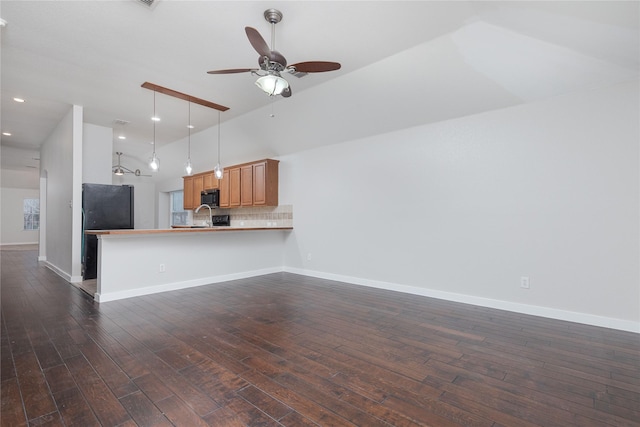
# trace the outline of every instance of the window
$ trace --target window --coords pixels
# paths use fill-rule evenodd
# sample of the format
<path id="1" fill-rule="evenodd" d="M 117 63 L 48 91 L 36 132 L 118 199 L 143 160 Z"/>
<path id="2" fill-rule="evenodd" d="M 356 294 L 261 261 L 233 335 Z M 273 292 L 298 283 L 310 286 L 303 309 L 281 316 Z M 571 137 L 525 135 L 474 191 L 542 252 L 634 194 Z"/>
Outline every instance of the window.
<path id="1" fill-rule="evenodd" d="M 23 205 L 24 225 L 24 230 L 39 230 L 40 212 L 39 199 L 24 199 Z"/>
<path id="2" fill-rule="evenodd" d="M 188 212 L 183 209 L 183 191 L 183 190 L 170 192 L 170 196 L 171 200 L 170 202 L 171 208 L 171 225 L 187 225 L 188 221 Z"/>

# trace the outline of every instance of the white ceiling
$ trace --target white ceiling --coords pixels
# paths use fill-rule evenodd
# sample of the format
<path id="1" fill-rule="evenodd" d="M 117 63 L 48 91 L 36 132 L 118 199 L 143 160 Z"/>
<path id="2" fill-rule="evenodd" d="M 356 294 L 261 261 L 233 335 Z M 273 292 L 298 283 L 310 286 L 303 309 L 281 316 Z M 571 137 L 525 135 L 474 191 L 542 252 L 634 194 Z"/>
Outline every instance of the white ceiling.
<path id="1" fill-rule="evenodd" d="M 1 130 L 13 134 L 2 138 L 2 168 L 15 169 L 37 166 L 34 153 L 73 104 L 84 106 L 84 122 L 111 127 L 116 119 L 131 122 L 113 129 L 127 134 L 126 150 L 142 157 L 149 151 L 154 129 L 149 119 L 153 109 L 153 92 L 139 86 L 147 81 L 230 107 L 221 117 L 224 122 L 260 108 L 267 108 L 273 101 L 253 85 L 251 74 L 209 75 L 206 70 L 256 67 L 258 56 L 245 37 L 244 26 L 253 26 L 270 42 L 270 26 L 263 18 L 264 10 L 273 7 L 283 11 L 284 18 L 276 27 L 276 48 L 292 63 L 311 60 L 337 61 L 343 65 L 340 71 L 288 78 L 293 90 L 292 98 L 275 100 L 281 116 L 306 126 L 292 126 L 288 135 L 270 139 L 270 151 L 281 155 L 310 146 L 298 144 L 307 129 L 324 129 L 317 141 L 332 143 L 405 127 L 459 117 L 638 78 L 640 67 L 639 2 L 585 1 L 556 2 L 316 1 L 159 1 L 150 9 L 135 0 L 111 1 L 1 1 L 0 17 L 8 23 L 1 31 Z M 188 118 L 188 103 L 158 93 L 155 107 L 164 120 L 157 127 L 156 142 L 160 146 L 185 137 Z M 198 105 L 191 105 L 191 121 L 199 130 L 217 124 L 217 112 Z M 258 121 L 252 131 L 258 137 L 266 131 Z M 313 99 L 315 112 L 301 107 Z M 13 96 L 27 99 L 22 105 L 12 101 Z M 330 130 L 325 124 L 327 116 L 333 119 Z"/>

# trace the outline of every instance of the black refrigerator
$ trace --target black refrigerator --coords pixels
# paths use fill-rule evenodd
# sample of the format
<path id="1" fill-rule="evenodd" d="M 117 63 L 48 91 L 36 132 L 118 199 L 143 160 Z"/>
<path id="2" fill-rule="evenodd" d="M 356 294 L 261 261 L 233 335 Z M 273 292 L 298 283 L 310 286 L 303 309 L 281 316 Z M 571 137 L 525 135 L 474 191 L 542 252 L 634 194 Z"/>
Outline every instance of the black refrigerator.
<path id="1" fill-rule="evenodd" d="M 84 183 L 82 188 L 83 238 L 82 252 L 83 280 L 93 279 L 97 277 L 97 237 L 93 235 L 85 235 L 84 230 L 130 229 L 134 229 L 134 187 L 129 185 L 109 185 Z"/>

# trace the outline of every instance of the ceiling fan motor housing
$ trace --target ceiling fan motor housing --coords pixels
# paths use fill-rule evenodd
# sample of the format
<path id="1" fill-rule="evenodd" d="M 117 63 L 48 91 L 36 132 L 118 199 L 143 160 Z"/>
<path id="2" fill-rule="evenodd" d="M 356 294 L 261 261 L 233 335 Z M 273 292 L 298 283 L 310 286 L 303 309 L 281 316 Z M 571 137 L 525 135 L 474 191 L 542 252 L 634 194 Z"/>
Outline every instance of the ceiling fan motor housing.
<path id="1" fill-rule="evenodd" d="M 277 51 L 271 51 L 270 57 L 263 56 L 259 57 L 258 61 L 260 68 L 266 71 L 274 71 L 281 72 L 286 68 L 287 62 L 284 56 Z"/>

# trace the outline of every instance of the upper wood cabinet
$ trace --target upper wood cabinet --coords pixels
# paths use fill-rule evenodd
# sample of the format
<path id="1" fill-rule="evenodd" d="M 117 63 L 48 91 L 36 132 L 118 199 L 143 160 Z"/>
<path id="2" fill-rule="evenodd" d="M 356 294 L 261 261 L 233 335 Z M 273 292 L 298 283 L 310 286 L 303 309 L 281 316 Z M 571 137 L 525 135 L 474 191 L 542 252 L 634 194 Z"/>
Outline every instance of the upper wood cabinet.
<path id="1" fill-rule="evenodd" d="M 219 187 L 220 191 L 219 198 L 219 207 L 230 207 L 230 188 L 229 169 L 224 169 L 222 178 L 219 182 Z"/>
<path id="2" fill-rule="evenodd" d="M 241 172 L 240 167 L 232 167 L 228 169 L 229 173 L 229 207 L 237 207 L 241 206 Z"/>
<path id="3" fill-rule="evenodd" d="M 279 183 L 278 178 L 278 169 L 279 161 L 268 159 L 253 164 L 253 205 L 258 206 L 278 206 L 278 187 Z"/>
<path id="4" fill-rule="evenodd" d="M 215 176 L 215 174 L 212 170 L 211 172 L 207 172 L 203 174 L 203 189 L 205 190 L 214 189 L 218 189 L 219 187 L 219 181 Z"/>
<path id="5" fill-rule="evenodd" d="M 241 176 L 240 181 L 241 187 L 240 196 L 241 206 L 253 206 L 253 165 L 245 165 L 240 168 L 240 174 Z"/>
<path id="6" fill-rule="evenodd" d="M 278 206 L 278 167 L 279 161 L 270 159 L 265 160 L 237 165 L 225 168 L 223 177 L 220 181 L 220 208 L 227 208 L 257 206 Z"/>
<path id="7" fill-rule="evenodd" d="M 187 210 L 194 209 L 194 199 L 193 180 L 193 176 L 187 176 L 183 178 L 183 209 Z"/>
<path id="8" fill-rule="evenodd" d="M 214 189 L 218 188 L 219 184 L 218 179 L 216 179 L 213 171 L 209 171 L 183 177 L 183 208 L 186 210 L 196 209 L 200 204 L 202 190 Z"/>

